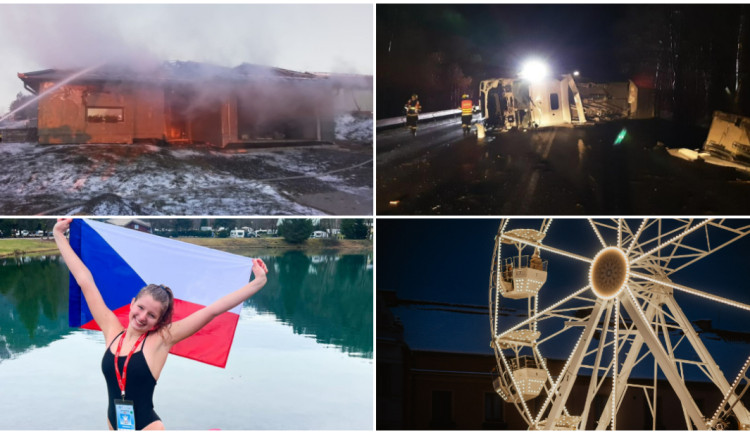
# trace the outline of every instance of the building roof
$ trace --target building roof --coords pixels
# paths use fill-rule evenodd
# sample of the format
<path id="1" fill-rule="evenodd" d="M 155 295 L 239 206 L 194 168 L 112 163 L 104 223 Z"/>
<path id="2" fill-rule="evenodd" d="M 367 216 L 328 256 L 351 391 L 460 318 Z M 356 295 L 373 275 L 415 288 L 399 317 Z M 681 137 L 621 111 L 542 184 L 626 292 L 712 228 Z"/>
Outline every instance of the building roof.
<path id="1" fill-rule="evenodd" d="M 151 224 L 143 220 L 137 219 L 126 219 L 128 218 L 122 219 L 115 218 L 111 219 L 108 219 L 107 222 L 108 223 L 115 225 L 124 227 L 131 223 L 137 224 L 146 227 L 150 228 Z"/>
<path id="2" fill-rule="evenodd" d="M 327 77 L 335 85 L 341 87 L 359 89 L 373 89 L 373 76 L 371 75 L 352 74 L 340 73 L 332 73 L 316 72 L 315 75 L 321 77 Z"/>
<path id="3" fill-rule="evenodd" d="M 18 73 L 18 77 L 27 85 L 33 87 L 44 81 L 62 81 L 79 74 L 72 82 L 89 82 L 94 81 L 117 82 L 181 83 L 202 83 L 208 81 L 228 81 L 241 82 L 267 80 L 278 81 L 295 81 L 328 80 L 328 75 L 294 71 L 274 67 L 244 63 L 235 67 L 227 67 L 206 63 L 187 61 L 174 61 L 165 63 L 149 68 L 137 68 L 126 65 L 110 64 L 84 69 L 47 69 L 22 73 Z"/>

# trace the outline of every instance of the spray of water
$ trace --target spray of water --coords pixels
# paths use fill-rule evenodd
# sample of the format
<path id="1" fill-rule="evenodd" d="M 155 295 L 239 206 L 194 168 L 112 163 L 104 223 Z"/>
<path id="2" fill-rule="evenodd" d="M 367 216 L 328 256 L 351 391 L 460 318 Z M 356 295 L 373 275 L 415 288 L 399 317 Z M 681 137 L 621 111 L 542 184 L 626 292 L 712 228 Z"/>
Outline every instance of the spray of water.
<path id="1" fill-rule="evenodd" d="M 40 93 L 36 96 L 7 114 L 1 117 L 0 118 L 0 122 L 8 118 L 17 112 L 34 103 L 38 101 L 45 96 L 61 87 L 66 84 L 85 74 L 90 72 L 104 65 L 101 63 L 82 70 L 73 74 L 51 87 Z"/>

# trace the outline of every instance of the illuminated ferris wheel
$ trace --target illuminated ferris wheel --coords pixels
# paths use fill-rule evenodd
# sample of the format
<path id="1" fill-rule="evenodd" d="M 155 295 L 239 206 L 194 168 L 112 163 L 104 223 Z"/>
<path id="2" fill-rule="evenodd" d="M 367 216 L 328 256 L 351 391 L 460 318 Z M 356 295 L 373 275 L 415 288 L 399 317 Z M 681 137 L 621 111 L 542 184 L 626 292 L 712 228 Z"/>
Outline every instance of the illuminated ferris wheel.
<path id="1" fill-rule="evenodd" d="M 646 219 L 635 222 L 627 219 L 589 220 L 591 242 L 599 246 L 586 254 L 575 252 L 581 246 L 558 246 L 545 243 L 553 220 L 547 219 L 531 228 L 532 221 L 503 219 L 496 235 L 490 276 L 489 299 L 492 345 L 498 362 L 493 381 L 494 390 L 507 402 L 513 403 L 530 429 L 615 429 L 626 391 L 641 388 L 653 428 L 659 419 L 657 383 L 666 381 L 679 400 L 683 412 L 668 417 L 684 417 L 687 429 L 721 429 L 735 423 L 738 428 L 750 429 L 750 413 L 740 400 L 750 386 L 749 356 L 735 376 L 726 377 L 674 297 L 675 292 L 691 294 L 689 301 L 715 305 L 743 314 L 750 310 L 749 305 L 712 293 L 711 288 L 699 289 L 674 282 L 675 273 L 714 253 L 750 233 L 750 225 L 740 220 Z M 701 375 L 716 386 L 718 407 L 704 413 L 686 384 L 688 370 L 693 375 Z M 553 275 L 562 270 L 548 269 L 548 258 L 556 257 L 556 263 L 578 263 L 579 277 L 575 287 L 567 289 L 545 285 L 549 272 Z M 563 361 L 553 367 L 548 362 L 552 357 Z M 575 271 L 566 274 L 576 277 Z"/>

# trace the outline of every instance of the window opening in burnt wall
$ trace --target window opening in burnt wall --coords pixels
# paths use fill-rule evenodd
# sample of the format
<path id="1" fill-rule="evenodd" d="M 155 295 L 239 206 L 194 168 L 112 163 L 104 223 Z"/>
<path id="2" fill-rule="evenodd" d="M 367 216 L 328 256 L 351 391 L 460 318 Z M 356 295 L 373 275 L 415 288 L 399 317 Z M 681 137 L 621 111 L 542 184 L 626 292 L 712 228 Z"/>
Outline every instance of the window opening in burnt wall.
<path id="1" fill-rule="evenodd" d="M 117 123 L 124 122 L 124 109 L 121 107 L 87 107 L 86 112 L 86 119 L 88 123 Z"/>

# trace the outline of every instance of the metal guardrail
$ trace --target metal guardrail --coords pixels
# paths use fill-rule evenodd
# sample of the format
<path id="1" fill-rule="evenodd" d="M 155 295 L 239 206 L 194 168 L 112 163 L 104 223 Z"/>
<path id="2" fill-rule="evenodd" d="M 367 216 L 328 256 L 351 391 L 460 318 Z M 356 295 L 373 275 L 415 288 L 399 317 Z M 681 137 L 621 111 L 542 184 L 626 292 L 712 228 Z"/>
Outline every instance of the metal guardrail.
<path id="1" fill-rule="evenodd" d="M 432 120 L 459 114 L 461 113 L 461 109 L 451 109 L 442 111 L 426 113 L 419 113 L 419 121 Z M 381 128 L 405 124 L 406 120 L 406 116 L 402 116 L 398 117 L 378 120 L 376 122 L 376 128 Z"/>

